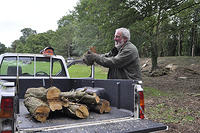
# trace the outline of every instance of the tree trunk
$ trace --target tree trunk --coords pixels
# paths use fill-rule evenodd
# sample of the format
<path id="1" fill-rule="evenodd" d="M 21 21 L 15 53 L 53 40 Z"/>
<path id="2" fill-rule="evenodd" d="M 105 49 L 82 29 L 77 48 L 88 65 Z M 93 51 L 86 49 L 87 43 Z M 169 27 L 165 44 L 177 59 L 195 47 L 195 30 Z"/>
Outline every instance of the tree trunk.
<path id="1" fill-rule="evenodd" d="M 157 23 L 155 27 L 155 42 L 154 40 L 152 46 L 151 44 L 152 48 L 151 50 L 152 55 L 151 60 L 152 58 L 152 66 L 151 71 L 155 70 L 155 68 L 156 70 L 158 66 L 157 65 L 158 51 L 159 36 L 159 27 L 161 20 L 161 16 L 160 18 L 161 14 L 161 10 L 159 7 L 157 19 Z"/>
<path id="2" fill-rule="evenodd" d="M 192 28 L 192 57 L 196 56 L 195 55 L 195 47 L 197 44 L 198 35 L 197 34 L 197 26 L 195 23 Z"/>
<path id="3" fill-rule="evenodd" d="M 198 29 L 198 25 L 197 22 L 199 21 L 198 18 L 199 13 L 199 9 L 197 9 L 199 8 L 195 9 L 193 15 L 192 14 L 193 18 L 192 33 L 193 33 L 192 36 L 193 34 L 192 39 L 192 43 L 193 41 L 192 46 L 192 57 L 196 56 L 195 55 L 195 47 L 197 46 L 198 40 L 197 42 L 198 38 L 198 32 L 197 34 Z"/>
<path id="4" fill-rule="evenodd" d="M 156 69 L 157 69 L 157 57 L 158 59 L 157 51 L 158 53 L 157 48 L 157 46 L 154 46 L 157 44 L 152 44 L 151 47 L 151 57 L 152 65 L 151 72 Z"/>
<path id="5" fill-rule="evenodd" d="M 181 56 L 182 54 L 182 33 L 183 33 L 181 29 L 178 34 L 178 56 Z"/>
<path id="6" fill-rule="evenodd" d="M 48 105 L 46 105 L 48 104 L 39 99 L 34 97 L 28 97 L 24 100 L 24 104 L 25 106 L 33 117 L 38 121 L 43 122 L 45 122 L 47 118 L 49 115 L 50 109 Z"/>

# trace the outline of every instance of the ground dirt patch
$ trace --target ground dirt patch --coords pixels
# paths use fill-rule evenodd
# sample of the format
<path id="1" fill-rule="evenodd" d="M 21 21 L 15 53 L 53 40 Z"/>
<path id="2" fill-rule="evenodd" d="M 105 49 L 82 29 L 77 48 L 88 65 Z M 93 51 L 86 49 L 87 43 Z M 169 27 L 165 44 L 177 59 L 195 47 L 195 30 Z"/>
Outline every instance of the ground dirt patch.
<path id="1" fill-rule="evenodd" d="M 151 67 L 151 60 L 147 58 L 141 58 L 141 66 L 146 66 L 142 68 L 143 86 L 145 90 L 145 110 L 147 118 L 155 121 L 164 123 L 169 126 L 169 130 L 163 133 L 180 133 L 178 132 L 185 133 L 200 133 L 200 57 L 158 57 L 158 63 L 159 69 L 154 73 L 150 73 Z M 154 92 L 157 95 L 153 95 Z"/>

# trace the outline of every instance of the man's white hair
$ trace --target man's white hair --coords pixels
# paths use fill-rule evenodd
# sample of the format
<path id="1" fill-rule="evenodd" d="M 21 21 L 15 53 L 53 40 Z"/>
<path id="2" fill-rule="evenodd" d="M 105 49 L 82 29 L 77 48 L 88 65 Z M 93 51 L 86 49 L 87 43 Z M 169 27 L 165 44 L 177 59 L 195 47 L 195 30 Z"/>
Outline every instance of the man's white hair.
<path id="1" fill-rule="evenodd" d="M 130 33 L 129 29 L 125 28 L 119 28 L 115 30 L 117 31 L 121 31 L 123 37 L 126 37 L 128 40 L 129 42 L 130 38 Z"/>

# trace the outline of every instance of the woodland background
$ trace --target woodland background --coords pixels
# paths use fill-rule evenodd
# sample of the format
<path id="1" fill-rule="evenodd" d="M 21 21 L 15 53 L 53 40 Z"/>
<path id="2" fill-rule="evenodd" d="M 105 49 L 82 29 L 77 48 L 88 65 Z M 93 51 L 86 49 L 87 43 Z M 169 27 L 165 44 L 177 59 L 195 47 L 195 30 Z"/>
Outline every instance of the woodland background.
<path id="1" fill-rule="evenodd" d="M 80 0 L 72 11 L 61 18 L 57 22 L 58 26 L 56 31 L 49 30 L 49 31 L 42 33 L 37 33 L 37 31 L 29 27 L 21 29 L 22 35 L 19 39 L 13 41 L 11 47 L 5 47 L 5 44 L 0 43 L 0 54 L 6 52 L 34 53 L 38 53 L 47 46 L 50 46 L 54 48 L 56 54 L 62 55 L 67 58 L 69 57 L 76 56 L 80 57 L 88 50 L 90 46 L 95 46 L 98 53 L 108 52 L 113 47 L 114 43 L 113 39 L 116 28 L 123 27 L 130 29 L 131 35 L 131 42 L 136 45 L 139 51 L 140 57 L 147 57 L 151 58 L 153 71 L 157 66 L 157 58 L 165 56 L 200 56 L 200 42 L 199 44 L 200 36 L 200 0 Z"/>

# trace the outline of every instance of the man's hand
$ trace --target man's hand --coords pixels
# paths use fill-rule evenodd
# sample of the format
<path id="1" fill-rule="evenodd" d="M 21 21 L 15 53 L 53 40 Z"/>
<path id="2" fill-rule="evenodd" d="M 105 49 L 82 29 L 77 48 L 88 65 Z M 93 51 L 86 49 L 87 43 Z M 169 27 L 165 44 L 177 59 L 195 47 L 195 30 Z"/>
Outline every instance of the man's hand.
<path id="1" fill-rule="evenodd" d="M 96 54 L 89 50 L 83 57 L 83 61 L 86 65 L 90 66 L 88 65 L 93 65 L 95 61 Z"/>
<path id="2" fill-rule="evenodd" d="M 111 51 L 113 56 L 116 56 L 118 53 L 119 52 L 117 48 L 115 46 Z"/>

